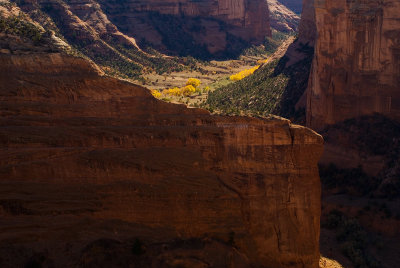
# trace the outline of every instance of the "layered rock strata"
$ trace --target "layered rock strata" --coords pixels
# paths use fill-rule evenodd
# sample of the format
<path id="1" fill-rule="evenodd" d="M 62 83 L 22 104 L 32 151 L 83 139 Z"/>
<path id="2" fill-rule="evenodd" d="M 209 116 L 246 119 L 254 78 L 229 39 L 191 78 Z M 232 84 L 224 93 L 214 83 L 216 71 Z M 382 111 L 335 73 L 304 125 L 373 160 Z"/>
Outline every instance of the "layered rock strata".
<path id="1" fill-rule="evenodd" d="M 291 10 L 297 14 L 301 14 L 302 12 L 303 2 L 305 1 L 301 0 L 279 0 L 282 4 L 286 6 Z"/>
<path id="2" fill-rule="evenodd" d="M 99 267 L 106 265 L 125 265 L 123 261 L 142 267 L 204 267 L 209 264 L 218 267 L 317 267 L 319 258 L 320 185 L 317 165 L 322 149 L 322 138 L 310 129 L 294 125 L 285 119 L 212 116 L 206 111 L 163 102 L 153 98 L 148 90 L 113 78 L 103 77 L 85 60 L 59 54 L 41 54 L 26 55 L 0 55 L 0 242 L 1 266 L 21 266 L 38 262 L 42 265 Z"/>
<path id="3" fill-rule="evenodd" d="M 264 41 L 266 36 L 270 36 L 269 14 L 268 5 L 265 0 L 193 1 L 143 1 L 87 0 L 61 1 L 55 0 L 14 0 L 14 5 L 21 8 L 25 15 L 42 26 L 46 31 L 55 34 L 83 54 L 98 64 L 106 73 L 126 78 L 138 79 L 143 71 L 154 71 L 158 73 L 172 72 L 181 70 L 181 60 L 161 55 L 159 52 L 175 56 L 189 56 L 205 59 L 230 58 L 238 56 L 246 48 L 254 44 L 260 44 Z M 285 16 L 285 23 L 294 27 L 290 16 Z M 10 6 L 9 0 L 3 0 Z"/>
<path id="4" fill-rule="evenodd" d="M 300 17 L 291 10 L 277 0 L 268 0 L 269 11 L 270 15 L 270 22 L 271 28 L 276 30 L 280 32 L 289 33 L 296 32 L 300 21 Z"/>
<path id="5" fill-rule="evenodd" d="M 335 1 L 331 0 L 316 1 L 315 10 L 318 39 L 316 46 L 314 62 L 308 92 L 307 115 L 307 125 L 317 130 L 322 129 L 327 125 L 338 123 L 346 119 L 376 113 L 380 113 L 400 120 L 400 2 L 393 0 L 374 1 L 370 0 Z"/>
<path id="6" fill-rule="evenodd" d="M 191 42 L 200 48 L 205 47 L 210 54 L 223 53 L 238 45 L 239 40 L 255 44 L 262 43 L 267 35 L 270 35 L 268 3 L 264 0 L 204 0 L 196 1 L 178 0 L 162 1 L 158 0 L 144 1 L 131 1 L 99 0 L 109 18 L 121 29 L 126 33 L 135 37 L 138 41 L 150 43 L 152 47 L 163 51 L 167 50 L 176 51 L 178 46 L 189 45 L 185 42 Z M 185 49 L 190 49 L 185 47 L 178 51 L 183 54 Z M 180 44 L 175 41 L 179 40 Z"/>

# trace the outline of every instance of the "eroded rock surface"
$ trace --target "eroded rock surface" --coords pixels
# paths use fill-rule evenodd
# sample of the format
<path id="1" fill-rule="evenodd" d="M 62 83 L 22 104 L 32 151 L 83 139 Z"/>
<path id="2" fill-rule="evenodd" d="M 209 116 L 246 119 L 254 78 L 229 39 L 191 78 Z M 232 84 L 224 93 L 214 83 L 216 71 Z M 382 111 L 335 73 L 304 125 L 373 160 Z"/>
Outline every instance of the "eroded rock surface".
<path id="1" fill-rule="evenodd" d="M 93 267 L 131 264 L 135 267 L 210 267 L 317 267 L 319 258 L 320 185 L 317 165 L 322 149 L 322 138 L 309 129 L 291 124 L 288 120 L 278 118 L 260 119 L 255 118 L 212 116 L 206 111 L 163 102 L 153 98 L 148 90 L 113 78 L 103 77 L 85 60 L 59 54 L 38 53 L 29 55 L 0 55 L 0 66 L 0 263 L 2 267 L 40 263 L 44 265 Z"/>
<path id="2" fill-rule="evenodd" d="M 321 129 L 328 125 L 343 121 L 343 120 L 377 112 L 400 120 L 400 2 L 396 0 L 375 1 L 371 0 L 354 0 L 350 1 L 340 0 L 326 0 L 324 1 L 316 1 L 315 8 L 318 38 L 310 83 L 308 91 L 307 120 L 307 125 L 315 129 Z"/>
<path id="3" fill-rule="evenodd" d="M 302 13 L 301 16 L 301 20 L 299 24 L 299 29 L 298 40 L 300 43 L 307 44 L 310 46 L 314 47 L 317 36 L 316 29 L 315 13 L 314 0 L 304 0 L 303 3 Z"/>
<path id="4" fill-rule="evenodd" d="M 279 2 L 280 2 L 286 6 L 290 9 L 297 14 L 301 14 L 302 12 L 302 6 L 303 0 L 279 0 Z"/>
<path id="5" fill-rule="evenodd" d="M 300 21 L 300 17 L 287 7 L 277 0 L 267 0 L 270 14 L 270 23 L 272 28 L 278 31 L 287 33 L 296 32 Z"/>
<path id="6" fill-rule="evenodd" d="M 131 1 L 99 0 L 109 18 L 121 29 L 141 42 L 150 43 L 152 47 L 163 51 L 179 51 L 182 55 L 194 45 L 200 50 L 204 47 L 210 54 L 225 54 L 243 41 L 258 44 L 264 41 L 265 36 L 270 35 L 268 3 L 264 0 L 202 0 L 198 1 L 176 0 L 162 1 L 158 0 L 144 1 Z"/>

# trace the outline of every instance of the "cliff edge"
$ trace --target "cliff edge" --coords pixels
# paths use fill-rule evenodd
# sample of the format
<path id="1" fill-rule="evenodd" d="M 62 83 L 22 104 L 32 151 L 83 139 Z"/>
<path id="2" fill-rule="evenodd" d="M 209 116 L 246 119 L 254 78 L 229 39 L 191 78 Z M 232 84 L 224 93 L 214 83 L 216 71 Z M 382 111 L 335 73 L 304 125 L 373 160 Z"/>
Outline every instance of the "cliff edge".
<path id="1" fill-rule="evenodd" d="M 0 55 L 0 231 L 0 266 L 5 267 L 39 263 L 43 265 L 90 267 L 129 265 L 141 267 L 204 267 L 208 265 L 222 267 L 318 267 L 319 254 L 320 186 L 317 163 L 322 151 L 322 137 L 309 129 L 291 124 L 288 120 L 277 118 L 259 118 L 212 116 L 206 111 L 163 102 L 153 98 L 147 89 L 99 74 L 88 61 L 58 53 L 33 53 L 17 55 L 7 54 Z"/>

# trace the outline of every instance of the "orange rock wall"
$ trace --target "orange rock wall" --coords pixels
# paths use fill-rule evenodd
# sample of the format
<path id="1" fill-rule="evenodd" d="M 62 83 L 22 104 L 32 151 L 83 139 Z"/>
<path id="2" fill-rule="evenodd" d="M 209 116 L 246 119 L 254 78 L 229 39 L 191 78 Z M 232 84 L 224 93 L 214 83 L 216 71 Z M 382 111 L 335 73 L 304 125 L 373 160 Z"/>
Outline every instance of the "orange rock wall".
<path id="1" fill-rule="evenodd" d="M 101 77 L 88 61 L 59 54 L 36 54 L 32 55 L 1 55 L 0 60 L 0 231 L 0 251 L 11 248 L 32 248 L 46 253 L 56 266 L 76 265 L 86 245 L 97 239 L 106 238 L 120 240 L 135 237 L 142 239 L 150 250 L 151 246 L 178 238 L 207 237 L 235 246 L 232 255 L 224 257 L 225 263 L 215 267 L 318 267 L 319 253 L 320 185 L 317 163 L 322 151 L 322 138 L 309 129 L 291 124 L 288 120 L 277 118 L 264 119 L 258 118 L 212 116 L 206 111 L 163 102 L 153 98 L 147 89 L 108 77 Z M 240 256 L 241 262 L 235 261 L 235 256 Z"/>
<path id="2" fill-rule="evenodd" d="M 314 129 L 322 129 L 324 126 L 359 116 L 376 112 L 400 119 L 400 2 L 396 0 L 385 0 L 381 1 L 369 0 L 324 0 L 315 2 L 315 10 L 318 40 L 316 46 L 314 63 L 308 90 L 307 113 L 307 125 Z"/>

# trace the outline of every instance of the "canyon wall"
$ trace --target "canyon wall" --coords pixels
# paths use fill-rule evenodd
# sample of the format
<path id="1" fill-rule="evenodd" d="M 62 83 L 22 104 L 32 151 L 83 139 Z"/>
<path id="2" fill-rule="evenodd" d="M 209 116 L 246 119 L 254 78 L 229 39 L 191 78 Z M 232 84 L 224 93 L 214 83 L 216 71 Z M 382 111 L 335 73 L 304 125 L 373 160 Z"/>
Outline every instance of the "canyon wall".
<path id="1" fill-rule="evenodd" d="M 110 21 L 97 2 L 92 0 L 84 1 L 68 1 L 68 2 L 52 0 L 21 0 L 12 8 L 14 15 L 20 21 L 28 20 L 41 27 L 42 37 L 39 42 L 42 47 L 46 37 L 49 34 L 63 41 L 65 46 L 70 48 L 70 52 L 75 55 L 84 55 L 92 60 L 105 72 L 114 76 L 118 76 L 123 78 L 136 79 L 140 77 L 144 70 L 148 70 L 160 73 L 165 72 L 165 70 L 173 71 L 181 68 L 174 58 L 168 58 L 158 53 L 146 53 L 138 47 L 134 38 L 123 33 Z M 3 11 L 6 6 L 10 7 L 11 3 L 3 6 Z M 10 46 L 6 39 L 5 46 Z M 15 50 L 11 46 L 9 50 Z M 3 12 L 0 16 L 4 16 Z"/>
<path id="2" fill-rule="evenodd" d="M 290 9 L 297 14 L 301 14 L 302 13 L 302 9 L 303 1 L 301 0 L 279 0 L 282 4 L 286 6 Z"/>
<path id="3" fill-rule="evenodd" d="M 315 13 L 314 0 L 304 0 L 303 3 L 301 18 L 299 25 L 298 41 L 301 43 L 314 47 L 317 33 L 316 32 L 316 26 Z"/>
<path id="4" fill-rule="evenodd" d="M 350 1 L 342 0 L 315 1 L 315 12 L 318 38 L 307 97 L 307 126 L 320 131 L 327 125 L 337 123 L 349 118 L 353 118 L 377 112 L 400 120 L 400 2 L 396 0 L 385 0 L 381 1 L 369 0 L 354 0 Z"/>
<path id="5" fill-rule="evenodd" d="M 92 60 L 108 74 L 125 78 L 140 79 L 142 72 L 153 71 L 159 74 L 181 70 L 184 60 L 166 56 L 159 53 L 175 56 L 190 56 L 203 59 L 217 59 L 234 58 L 241 54 L 243 50 L 254 44 L 261 44 L 266 36 L 270 36 L 269 15 L 268 5 L 265 0 L 195 1 L 149 1 L 77 0 L 70 1 L 48 0 L 14 0 L 13 3 L 35 22 L 43 27 L 47 32 L 51 32 L 61 39 Z M 10 0 L 2 0 L 9 4 Z"/>
<path id="6" fill-rule="evenodd" d="M 271 29 L 274 29 L 280 32 L 289 33 L 296 32 L 300 21 L 300 17 L 287 7 L 277 0 L 268 0 L 269 13 L 270 21 L 270 25 Z"/>
<path id="7" fill-rule="evenodd" d="M 134 265 L 138 267 L 237 267 L 318 267 L 319 254 L 320 186 L 317 163 L 322 151 L 322 138 L 313 131 L 280 118 L 260 118 L 213 116 L 206 111 L 163 102 L 152 97 L 147 89 L 112 78 L 103 76 L 85 60 L 57 53 L 26 53 L 18 55 L 0 55 L 0 267 L 14 267 L 35 264 L 52 266 L 105 267 Z"/>
<path id="8" fill-rule="evenodd" d="M 162 1 L 158 0 L 144 1 L 130 1 L 100 0 L 99 2 L 110 19 L 121 29 L 141 42 L 150 43 L 152 47 L 162 51 L 173 50 L 182 45 L 196 45 L 205 47 L 211 54 L 224 53 L 232 47 L 237 46 L 240 40 L 258 45 L 264 41 L 265 36 L 270 35 L 268 3 L 264 0 L 204 0 L 196 1 L 178 0 Z M 192 44 L 185 44 L 188 42 L 195 42 Z"/>
<path id="9" fill-rule="evenodd" d="M 285 54 L 285 56 L 288 60 L 285 66 L 289 66 L 298 63 L 306 58 L 310 58 L 306 61 L 311 61 L 313 56 L 313 52 L 316 39 L 315 9 L 314 4 L 314 0 L 304 0 L 302 10 L 301 19 L 298 26 L 298 37 L 288 48 Z M 306 101 L 306 92 L 301 101 L 301 107 L 305 109 Z M 306 91 L 307 85 L 305 88 L 301 87 L 302 94 Z M 309 63 L 306 64 L 302 63 L 302 65 L 307 65 L 306 69 L 311 69 L 308 67 Z M 305 73 L 306 76 L 309 77 L 309 73 Z"/>

